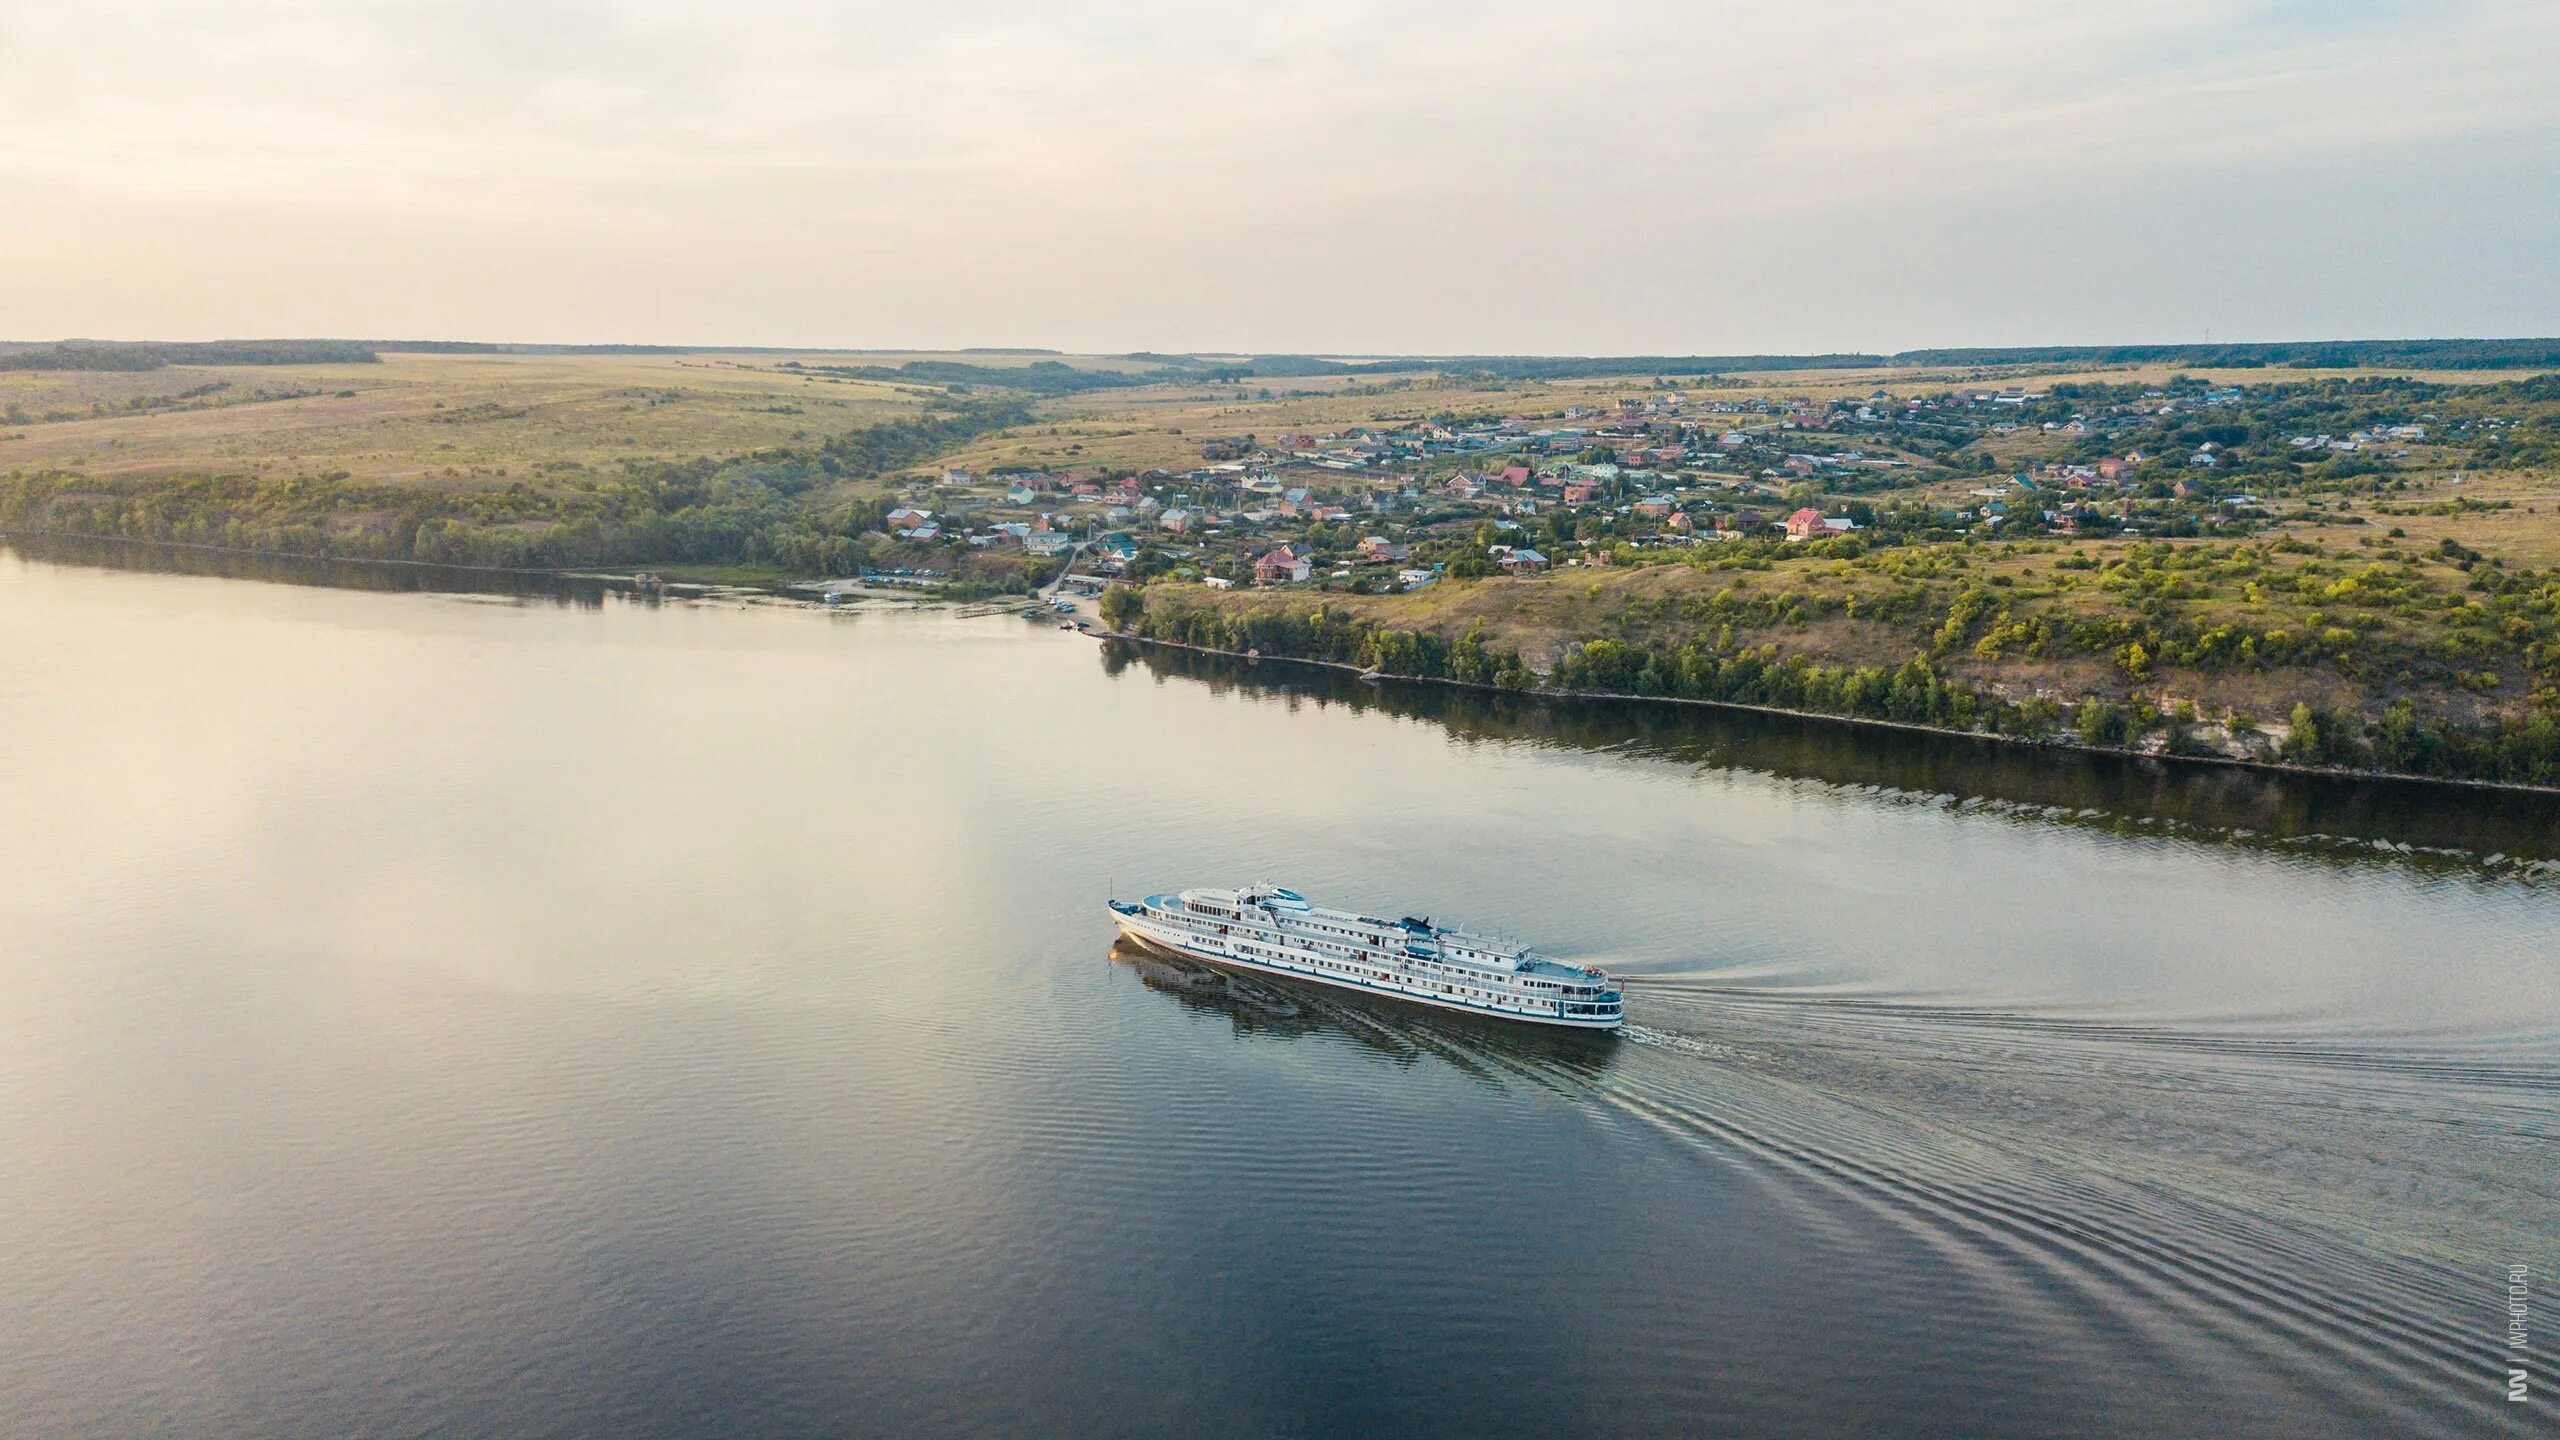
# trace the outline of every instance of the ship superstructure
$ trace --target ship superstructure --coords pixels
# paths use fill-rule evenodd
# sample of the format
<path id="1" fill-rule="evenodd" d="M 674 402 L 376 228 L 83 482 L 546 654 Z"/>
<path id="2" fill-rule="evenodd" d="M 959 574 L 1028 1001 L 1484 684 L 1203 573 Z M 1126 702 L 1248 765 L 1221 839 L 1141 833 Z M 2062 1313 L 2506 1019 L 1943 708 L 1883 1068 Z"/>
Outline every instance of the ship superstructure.
<path id="1" fill-rule="evenodd" d="M 1472 1014 L 1575 1029 L 1615 1030 L 1624 1025 L 1623 997 L 1618 983 L 1602 969 L 1567 964 L 1510 942 L 1433 924 L 1428 918 L 1409 916 L 1390 920 L 1317 906 L 1293 890 L 1262 884 L 1235 889 L 1198 888 L 1109 903 L 1121 931 L 1146 944 L 1213 964 L 1274 974 Z"/>

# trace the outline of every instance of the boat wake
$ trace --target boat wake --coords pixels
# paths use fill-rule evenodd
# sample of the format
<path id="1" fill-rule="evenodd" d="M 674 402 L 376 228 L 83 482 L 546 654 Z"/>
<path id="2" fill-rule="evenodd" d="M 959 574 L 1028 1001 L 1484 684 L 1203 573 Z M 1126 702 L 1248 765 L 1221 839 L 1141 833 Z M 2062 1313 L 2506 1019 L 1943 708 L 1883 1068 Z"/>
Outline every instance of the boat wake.
<path id="1" fill-rule="evenodd" d="M 1708 1040 L 1630 1023 L 1621 1029 L 1620 1035 L 1627 1043 L 1716 1059 L 1733 1059 L 1737 1053 L 1732 1046 L 1719 1041 Z"/>
<path id="2" fill-rule="evenodd" d="M 2549 1172 L 2551 1067 L 2514 1056 L 2427 1055 L 2327 1036 L 2300 1039 L 1682 984 L 1630 984 L 1630 1005 L 1647 1019 L 1606 1037 L 1552 1037 L 1147 956 L 1134 962 L 1150 986 L 1232 1016 L 1241 1032 L 1343 1039 L 1404 1064 L 1436 1059 L 1494 1084 L 1535 1084 L 1753 1182 L 1810 1234 L 1838 1247 L 1869 1293 L 1991 1332 L 2022 1327 L 2097 1368 L 2139 1365 L 2172 1380 L 2199 1418 L 2252 1417 L 2236 1429 L 2265 1434 L 2495 1433 L 2516 1418 L 2487 1403 L 2502 1377 L 2481 1316 L 2491 1276 L 2560 1232 L 2560 1199 Z M 1879 1246 L 1927 1263 L 1879 1263 Z"/>
<path id="3" fill-rule="evenodd" d="M 1630 1000 L 1655 1022 L 1627 1030 L 1637 1050 L 1593 1086 L 1597 1098 L 1652 1130 L 1769 1184 L 1809 1225 L 1888 1230 L 1987 1281 L 2001 1303 L 2150 1361 L 2206 1390 L 2246 1383 L 2227 1403 L 2269 1414 L 2274 1433 L 2374 1433 L 2494 1433 L 2512 1417 L 2487 1403 L 2501 1376 L 2480 1300 L 2507 1262 L 2541 1252 L 2560 1227 L 2560 1194 L 2547 1163 L 2555 1072 L 2546 1064 L 2401 1054 L 2339 1041 L 2174 1033 L 2166 1029 L 1763 996 L 1650 994 L 1637 983 Z"/>

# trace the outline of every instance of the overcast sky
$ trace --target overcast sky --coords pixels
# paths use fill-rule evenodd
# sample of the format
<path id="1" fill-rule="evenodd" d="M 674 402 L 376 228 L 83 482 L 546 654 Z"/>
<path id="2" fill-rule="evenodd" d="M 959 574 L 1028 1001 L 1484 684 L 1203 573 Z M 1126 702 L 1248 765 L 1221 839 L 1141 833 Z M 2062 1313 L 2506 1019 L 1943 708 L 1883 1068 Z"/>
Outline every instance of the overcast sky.
<path id="1" fill-rule="evenodd" d="M 0 338 L 300 335 L 747 344 L 1455 352 L 1714 353 L 2017 343 L 2560 334 L 2560 3 L 2350 0 L 1793 0 L 1789 3 L 1268 0 L 1255 4 L 970 0 L 870 4 L 214 3 L 0 0 Z"/>

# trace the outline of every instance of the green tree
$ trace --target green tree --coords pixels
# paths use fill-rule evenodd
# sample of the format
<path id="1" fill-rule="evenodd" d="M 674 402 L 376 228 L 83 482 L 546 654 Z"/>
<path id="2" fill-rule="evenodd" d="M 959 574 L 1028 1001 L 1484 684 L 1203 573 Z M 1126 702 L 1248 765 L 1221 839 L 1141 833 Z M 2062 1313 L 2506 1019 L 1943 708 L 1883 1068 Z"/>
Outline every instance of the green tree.
<path id="1" fill-rule="evenodd" d="M 1127 585 L 1115 584 L 1105 590 L 1099 601 L 1100 616 L 1110 629 L 1124 631 L 1131 629 L 1145 614 L 1145 599 L 1141 589 Z"/>

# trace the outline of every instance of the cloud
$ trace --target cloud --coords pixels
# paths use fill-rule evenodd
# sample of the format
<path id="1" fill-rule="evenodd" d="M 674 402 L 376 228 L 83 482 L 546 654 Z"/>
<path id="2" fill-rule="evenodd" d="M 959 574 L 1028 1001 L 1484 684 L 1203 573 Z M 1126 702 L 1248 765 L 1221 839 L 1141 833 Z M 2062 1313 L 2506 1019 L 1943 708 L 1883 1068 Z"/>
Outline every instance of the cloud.
<path id="1" fill-rule="evenodd" d="M 2357 174 L 2376 156 L 2448 155 L 2471 203 L 2527 218 L 2541 202 L 2483 190 L 2489 170 L 2547 174 L 2560 124 L 2560 10 L 2541 5 L 1877 3 L 1793 5 L 1439 3 L 774 5 L 465 4 L 14 7 L 0 21 L 0 186 L 33 202 L 0 239 L 0 303 L 24 332 L 387 331 L 395 318 L 442 333 L 874 343 L 1019 342 L 1421 348 L 1611 347 L 1750 285 L 1797 292 L 1799 342 L 1779 306 L 1750 315 L 1754 345 L 1801 349 L 1820 335 L 1899 333 L 1921 311 L 1887 294 L 1835 294 L 1838 272 L 1899 259 L 1893 231 L 1924 215 L 1950 258 L 2003 243 L 1961 216 L 2102 207 L 2164 244 L 2185 198 L 2244 175 Z M 285 260 L 322 272 L 331 299 L 261 313 L 197 281 Z M 2340 218 L 2250 205 L 2243 195 L 2228 222 L 2276 238 Z M 2365 288 L 2406 283 L 2407 250 L 2357 255 Z M 2483 273 L 2559 267 L 2545 239 L 2536 253 L 2491 255 Z M 2560 324 L 2550 284 L 2527 296 L 2540 329 Z M 1678 270 L 1640 287 L 1609 278 L 1626 264 Z M 420 305 L 403 277 L 436 283 L 448 304 Z"/>

